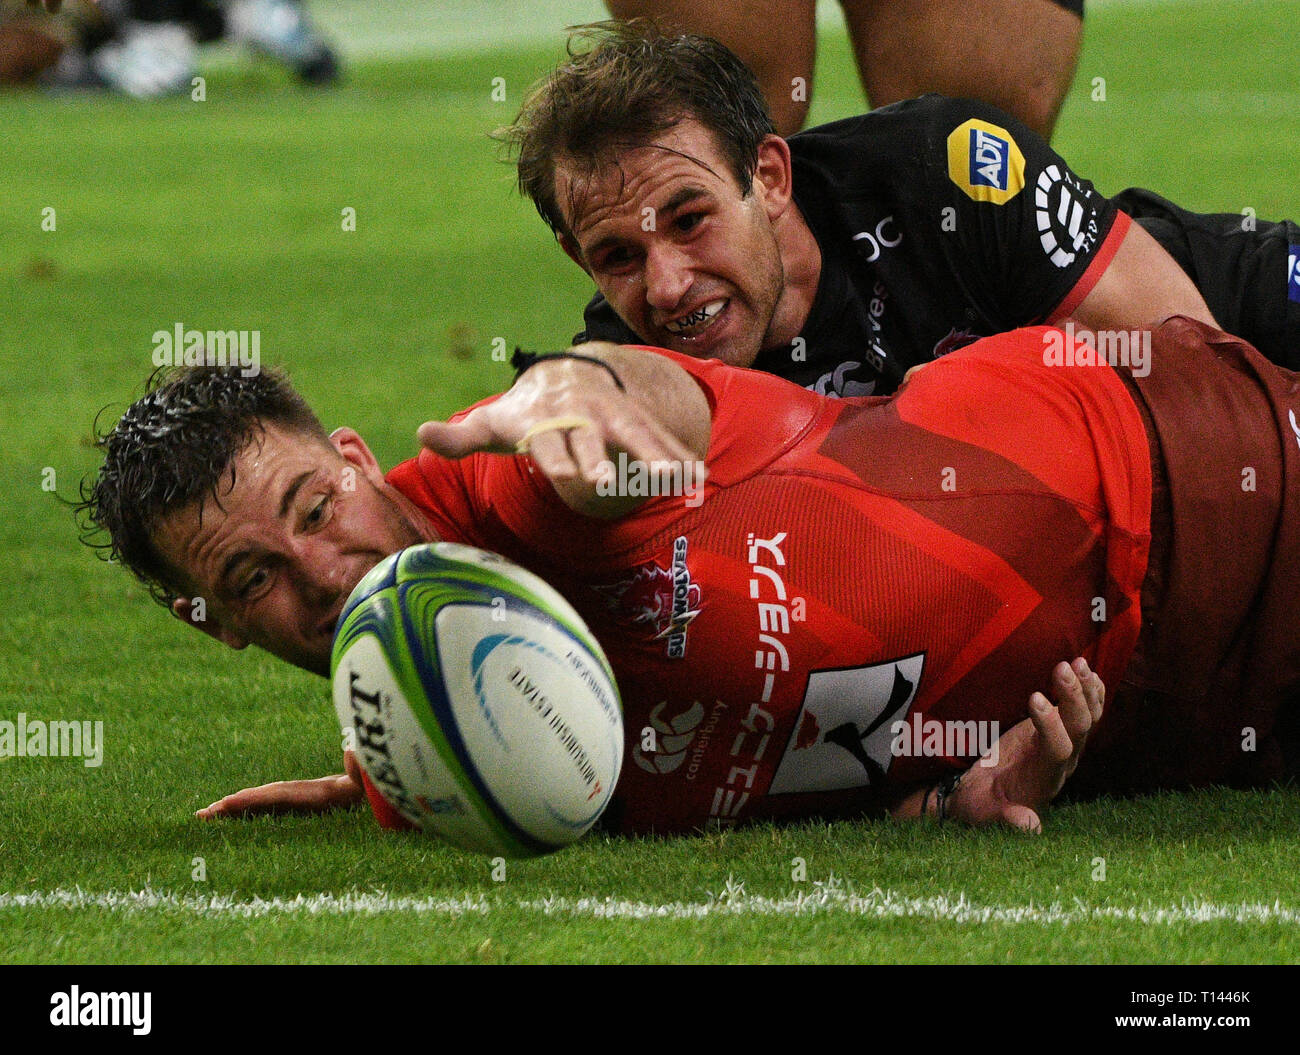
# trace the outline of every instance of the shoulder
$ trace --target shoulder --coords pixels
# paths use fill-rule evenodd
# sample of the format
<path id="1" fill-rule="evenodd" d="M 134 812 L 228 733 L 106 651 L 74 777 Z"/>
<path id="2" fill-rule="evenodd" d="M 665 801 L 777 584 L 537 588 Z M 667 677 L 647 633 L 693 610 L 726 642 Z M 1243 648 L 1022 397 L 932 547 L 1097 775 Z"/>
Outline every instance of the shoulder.
<path id="1" fill-rule="evenodd" d="M 713 483 L 722 486 L 747 478 L 784 456 L 839 412 L 839 402 L 809 391 L 785 379 L 764 372 L 727 365 L 716 359 L 697 359 L 663 349 L 644 348 L 648 352 L 668 358 L 688 373 L 700 387 L 708 402 L 711 415 L 710 443 L 706 460 Z"/>
<path id="2" fill-rule="evenodd" d="M 1026 165 L 1041 164 L 1051 151 L 1034 133 L 997 108 L 981 102 L 930 94 L 800 132 L 788 140 L 796 173 L 795 196 L 801 207 L 834 214 L 866 206 L 926 210 L 936 199 L 1004 203 L 1022 187 Z"/>
<path id="3" fill-rule="evenodd" d="M 1033 135 L 1009 115 L 993 106 L 979 101 L 929 94 L 807 129 L 788 139 L 792 155 L 797 159 L 811 159 L 823 155 L 866 150 L 913 156 L 946 140 L 949 134 L 967 121 L 984 121 L 1007 130 Z"/>

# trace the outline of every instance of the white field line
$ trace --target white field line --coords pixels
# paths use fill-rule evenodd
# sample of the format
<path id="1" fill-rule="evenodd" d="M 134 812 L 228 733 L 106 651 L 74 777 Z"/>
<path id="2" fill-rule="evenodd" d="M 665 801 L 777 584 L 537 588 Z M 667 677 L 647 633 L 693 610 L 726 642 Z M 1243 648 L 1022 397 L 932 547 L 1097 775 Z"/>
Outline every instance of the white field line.
<path id="1" fill-rule="evenodd" d="M 513 900 L 503 895 L 472 894 L 457 898 L 426 898 L 391 895 L 381 892 L 239 899 L 224 895 L 175 894 L 151 890 L 94 892 L 78 888 L 26 893 L 0 893 L 0 912 L 55 909 L 74 911 L 98 910 L 124 914 L 175 914 L 206 918 L 241 918 L 401 915 L 444 917 L 483 916 L 514 909 L 546 916 L 599 919 L 702 919 L 741 916 L 780 917 L 831 914 L 880 919 L 913 919 L 964 924 L 1030 924 L 1058 926 L 1113 922 L 1157 926 L 1214 923 L 1300 925 L 1300 910 L 1276 902 L 1224 904 L 1192 899 L 1164 906 L 1090 905 L 1084 902 L 1008 905 L 974 903 L 962 895 L 910 896 L 877 888 L 860 895 L 835 882 L 810 884 L 810 889 L 775 897 L 746 893 L 743 884 L 729 881 L 725 890 L 702 901 L 657 903 L 613 898 L 553 897 Z"/>

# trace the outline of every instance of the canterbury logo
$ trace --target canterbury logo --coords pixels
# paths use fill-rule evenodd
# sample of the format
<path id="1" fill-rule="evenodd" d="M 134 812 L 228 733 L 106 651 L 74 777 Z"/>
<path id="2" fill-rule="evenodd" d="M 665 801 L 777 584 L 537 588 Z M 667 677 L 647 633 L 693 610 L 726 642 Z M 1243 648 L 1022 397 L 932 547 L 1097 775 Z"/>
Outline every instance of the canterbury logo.
<path id="1" fill-rule="evenodd" d="M 667 705 L 666 699 L 654 707 L 650 713 L 650 725 L 642 732 L 642 737 L 633 750 L 635 761 L 643 769 L 652 773 L 668 773 L 677 769 L 686 758 L 688 749 L 705 715 L 705 709 L 698 700 L 686 710 L 665 722 L 661 716 Z"/>

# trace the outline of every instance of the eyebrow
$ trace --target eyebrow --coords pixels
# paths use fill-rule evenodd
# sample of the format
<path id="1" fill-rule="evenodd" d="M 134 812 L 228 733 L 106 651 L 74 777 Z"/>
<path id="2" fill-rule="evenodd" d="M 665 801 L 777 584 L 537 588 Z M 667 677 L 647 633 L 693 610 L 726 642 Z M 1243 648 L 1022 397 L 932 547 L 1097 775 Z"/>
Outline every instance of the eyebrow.
<path id="1" fill-rule="evenodd" d="M 306 482 L 315 475 L 316 470 L 310 469 L 297 475 L 283 494 L 279 507 L 278 516 L 281 520 L 287 515 L 296 496 Z M 225 561 L 217 580 L 218 587 L 223 590 L 240 563 L 252 556 L 253 550 L 245 548 L 233 554 Z"/>
<path id="2" fill-rule="evenodd" d="M 673 213 L 683 206 L 700 198 L 709 196 L 709 192 L 700 186 L 686 186 L 674 194 L 663 207 L 661 211 L 669 213 Z"/>
<path id="3" fill-rule="evenodd" d="M 687 204 L 710 196 L 710 192 L 701 186 L 695 185 L 690 185 L 680 189 L 670 197 L 666 203 L 655 211 L 667 214 L 673 214 Z M 600 239 L 585 252 L 589 257 L 593 257 L 602 250 L 619 244 L 624 240 L 616 235 L 611 234 Z"/>
<path id="4" fill-rule="evenodd" d="M 278 513 L 278 517 L 282 519 L 287 515 L 292 504 L 299 491 L 309 478 L 315 475 L 315 469 L 309 469 L 299 474 L 291 483 L 285 492 L 281 500 Z"/>

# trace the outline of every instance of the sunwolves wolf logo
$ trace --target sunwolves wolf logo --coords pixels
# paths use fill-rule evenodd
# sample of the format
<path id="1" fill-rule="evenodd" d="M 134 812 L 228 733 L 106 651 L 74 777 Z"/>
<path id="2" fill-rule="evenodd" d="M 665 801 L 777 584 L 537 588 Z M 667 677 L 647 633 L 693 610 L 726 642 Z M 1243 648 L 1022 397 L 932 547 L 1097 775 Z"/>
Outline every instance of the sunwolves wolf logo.
<path id="1" fill-rule="evenodd" d="M 688 542 L 684 535 L 674 541 L 671 569 L 665 569 L 652 560 L 638 567 L 629 579 L 596 588 L 605 598 L 608 610 L 620 621 L 653 629 L 655 640 L 666 638 L 668 642 L 667 654 L 671 658 L 683 658 L 685 653 L 687 626 L 701 611 L 701 587 L 692 581 L 686 561 Z"/>
<path id="2" fill-rule="evenodd" d="M 938 341 L 936 343 L 932 351 L 932 357 L 936 359 L 951 352 L 963 347 L 980 339 L 978 335 L 972 333 L 967 329 L 958 330 L 954 327 L 950 329 L 949 333 Z"/>

